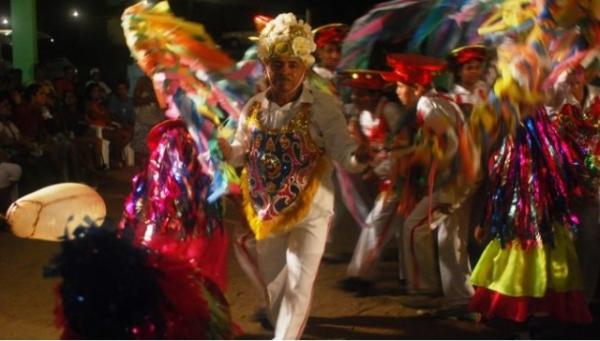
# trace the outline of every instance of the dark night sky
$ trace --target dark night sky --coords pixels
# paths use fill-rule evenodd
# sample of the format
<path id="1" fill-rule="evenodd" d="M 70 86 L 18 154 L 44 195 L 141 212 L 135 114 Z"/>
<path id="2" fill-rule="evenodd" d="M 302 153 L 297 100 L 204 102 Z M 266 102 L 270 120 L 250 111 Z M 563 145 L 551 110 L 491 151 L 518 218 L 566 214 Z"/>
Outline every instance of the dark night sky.
<path id="1" fill-rule="evenodd" d="M 270 15 L 290 11 L 302 16 L 306 13 L 306 9 L 311 10 L 312 24 L 317 25 L 338 21 L 350 23 L 357 17 L 380 1 L 357 0 L 217 0 L 169 0 L 173 8 L 190 19 L 198 20 L 214 30 L 231 30 L 250 29 L 252 25 L 251 20 L 245 20 L 257 13 Z M 137 2 L 132 0 L 38 0 L 38 22 L 41 30 L 50 31 L 58 31 L 69 28 L 68 25 L 74 22 L 69 16 L 70 9 L 77 8 L 83 13 L 80 21 L 118 15 L 127 4 Z M 9 15 L 10 0 L 0 0 L 0 16 Z"/>
<path id="2" fill-rule="evenodd" d="M 53 44 L 49 40 L 40 39 L 38 47 L 40 61 L 46 61 L 65 56 L 76 65 L 84 69 L 94 65 L 101 66 L 104 70 L 110 69 L 115 75 L 122 74 L 129 59 L 129 52 L 125 46 L 114 42 L 109 33 L 112 29 L 113 35 L 120 35 L 118 26 L 120 14 L 127 5 L 138 1 L 131 0 L 37 0 L 38 14 L 38 30 L 50 34 L 54 39 Z M 226 48 L 232 43 L 221 39 L 223 33 L 254 30 L 252 19 L 255 14 L 275 15 L 282 12 L 292 12 L 302 17 L 309 11 L 312 27 L 333 22 L 344 22 L 349 24 L 380 1 L 360 0 L 187 0 L 169 0 L 175 13 L 188 19 L 201 22 L 212 36 Z M 0 0 L 0 18 L 10 15 L 10 0 Z M 10 59 L 10 47 L 5 45 L 2 50 L 4 58 Z M 81 14 L 78 20 L 74 20 L 69 14 L 76 8 Z M 230 51 L 234 56 L 239 51 Z"/>

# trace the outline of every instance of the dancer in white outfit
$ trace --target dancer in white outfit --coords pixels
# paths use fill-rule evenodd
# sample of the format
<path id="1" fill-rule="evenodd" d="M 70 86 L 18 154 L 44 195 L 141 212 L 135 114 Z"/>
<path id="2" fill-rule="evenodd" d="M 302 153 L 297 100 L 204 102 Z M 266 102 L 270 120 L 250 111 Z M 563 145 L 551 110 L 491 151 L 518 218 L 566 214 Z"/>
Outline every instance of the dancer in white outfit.
<path id="1" fill-rule="evenodd" d="M 429 194 L 419 201 L 406 219 L 404 226 L 404 254 L 408 288 L 410 293 L 443 294 L 447 305 L 466 304 L 473 291 L 469 278 L 470 270 L 466 248 L 468 228 L 468 208 L 463 204 L 478 171 L 479 158 L 470 141 L 470 136 L 460 109 L 451 99 L 435 91 L 431 86 L 434 74 L 445 68 L 445 62 L 425 56 L 409 54 L 388 54 L 388 62 L 395 71 L 384 74 L 384 78 L 397 82 L 397 95 L 408 110 L 415 110 L 423 138 L 417 145 L 411 161 L 403 166 L 424 165 L 428 168 Z"/>
<path id="2" fill-rule="evenodd" d="M 349 126 L 354 135 L 358 135 L 357 142 L 368 145 L 372 153 L 377 156 L 372 169 L 360 180 L 355 181 L 367 182 L 373 187 L 378 188 L 379 193 L 370 211 L 364 220 L 360 235 L 347 271 L 347 278 L 342 281 L 342 286 L 345 290 L 357 292 L 357 296 L 369 295 L 377 270 L 377 265 L 386 244 L 395 234 L 398 242 L 398 249 L 402 250 L 401 231 L 403 216 L 397 213 L 400 195 L 392 185 L 392 166 L 394 162 L 391 157 L 391 150 L 410 146 L 411 131 L 407 127 L 407 117 L 401 106 L 385 97 L 383 90 L 387 83 L 383 79 L 380 72 L 372 70 L 349 70 L 340 73 L 341 85 L 350 87 L 352 91 L 352 113 Z M 353 197 L 348 200 L 357 203 L 369 202 L 364 198 L 355 198 L 363 194 L 359 191 L 353 191 Z M 402 253 L 399 251 L 399 279 L 404 280 Z M 355 187 L 361 186 L 355 183 Z"/>
<path id="3" fill-rule="evenodd" d="M 329 222 L 333 212 L 332 159 L 350 171 L 361 172 L 369 158 L 367 149 L 358 148 L 348 133 L 345 120 L 334 97 L 315 91 L 303 82 L 308 69 L 313 62 L 314 43 L 310 27 L 290 13 L 279 15 L 262 30 L 257 44 L 259 57 L 265 65 L 270 87 L 252 98 L 244 109 L 232 145 L 222 138 L 219 143 L 225 158 L 236 166 L 244 166 L 242 177 L 242 191 L 244 202 L 244 212 L 256 240 L 258 280 L 254 282 L 262 285 L 269 319 L 274 326 L 276 339 L 300 339 L 309 314 L 313 287 L 326 242 Z"/>
<path id="4" fill-rule="evenodd" d="M 461 108 L 466 120 L 471 126 L 471 131 L 476 130 L 483 139 L 485 129 L 470 121 L 471 114 L 475 107 L 486 103 L 490 88 L 487 83 L 483 81 L 489 57 L 486 47 L 482 45 L 466 45 L 452 50 L 448 58 L 455 82 L 450 92 L 450 96 Z M 475 264 L 483 250 L 483 245 L 475 239 L 475 232 L 482 222 L 488 190 L 490 186 L 485 169 L 491 148 L 493 147 L 492 138 L 486 134 L 484 140 L 475 142 L 481 147 L 481 163 L 482 169 L 478 174 L 477 183 L 474 187 L 472 193 L 465 203 L 470 209 L 468 241 L 470 261 Z"/>

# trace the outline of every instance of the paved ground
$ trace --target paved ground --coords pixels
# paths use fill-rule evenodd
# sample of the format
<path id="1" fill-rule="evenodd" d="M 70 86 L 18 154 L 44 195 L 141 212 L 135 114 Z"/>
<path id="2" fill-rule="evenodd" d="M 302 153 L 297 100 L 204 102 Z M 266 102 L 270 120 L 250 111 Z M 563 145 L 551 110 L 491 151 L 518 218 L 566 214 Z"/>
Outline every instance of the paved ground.
<path id="1" fill-rule="evenodd" d="M 357 298 L 337 288 L 337 282 L 344 276 L 345 264 L 322 264 L 317 280 L 313 308 L 304 337 L 314 339 L 503 339 L 516 337 L 523 328 L 501 321 L 489 321 L 482 323 L 436 319 L 424 316 L 422 311 L 409 308 L 403 305 L 409 298 L 403 295 L 395 278 L 396 264 L 392 260 L 382 263 L 382 276 L 377 285 L 376 296 Z M 42 268 L 57 250 L 58 245 L 54 243 L 19 239 L 8 233 L 0 233 L 0 339 L 56 339 L 59 331 L 53 326 L 54 288 L 56 281 L 42 278 Z M 259 304 L 253 288 L 238 266 L 232 252 L 230 252 L 230 287 L 227 293 L 234 319 L 246 333 L 240 338 L 251 339 L 267 339 L 273 336 L 253 320 L 252 316 Z M 101 192 L 107 203 L 109 216 L 115 219 L 120 215 L 122 202 L 129 189 L 129 181 L 133 170 L 111 171 Z M 600 331 L 598 324 L 582 328 L 555 324 L 543 326 L 542 334 L 543 338 L 598 338 Z M 334 248 L 339 251 L 348 251 L 356 237 L 355 231 L 342 231 L 336 235 Z M 229 218 L 234 220 L 237 213 L 230 211 Z"/>

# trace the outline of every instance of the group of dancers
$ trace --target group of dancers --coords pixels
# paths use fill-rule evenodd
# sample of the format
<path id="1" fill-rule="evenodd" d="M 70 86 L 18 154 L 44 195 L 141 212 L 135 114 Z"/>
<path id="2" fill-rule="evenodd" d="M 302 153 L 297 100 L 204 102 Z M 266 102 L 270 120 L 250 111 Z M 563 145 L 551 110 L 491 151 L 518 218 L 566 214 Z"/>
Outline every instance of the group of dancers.
<path id="1" fill-rule="evenodd" d="M 257 60 L 236 64 L 214 44 L 202 26 L 173 17 L 166 2 L 137 4 L 124 11 L 123 26 L 130 48 L 144 71 L 152 77 L 161 103 L 168 107 L 170 119 L 155 127 L 147 139 L 152 153 L 145 169 L 135 177 L 116 236 L 149 254 L 144 262 L 161 278 L 155 288 L 168 303 L 144 313 L 135 310 L 135 327 L 120 325 L 122 338 L 233 337 L 236 331 L 222 294 L 226 290 L 228 239 L 223 218 L 225 205 L 237 204 L 243 214 L 239 223 L 246 228 L 232 237 L 237 258 L 263 300 L 276 339 L 301 339 L 309 315 L 315 281 L 331 232 L 335 201 L 343 201 L 361 231 L 342 286 L 365 296 L 377 281 L 377 263 L 386 244 L 395 237 L 398 251 L 398 277 L 409 295 L 437 296 L 438 309 L 463 309 L 487 318 L 498 317 L 520 322 L 541 314 L 564 322 L 589 323 L 593 319 L 587 307 L 595 295 L 600 267 L 598 202 L 600 91 L 592 84 L 600 67 L 598 55 L 600 7 L 582 0 L 560 5 L 553 1 L 499 1 L 480 31 L 493 37 L 492 43 L 456 46 L 443 58 L 405 52 L 387 54 L 385 68 L 338 70 L 343 45 L 350 28 L 338 23 L 314 29 L 289 12 L 263 22 L 254 46 Z M 64 315 L 79 319 L 62 325 L 72 329 L 65 336 L 91 337 L 76 310 L 85 305 L 69 283 L 63 283 Z M 262 67 L 266 88 L 250 96 L 236 89 L 247 80 L 253 67 Z M 168 283 L 170 275 L 179 282 L 194 282 L 179 293 Z M 453 82 L 440 84 L 438 76 L 449 73 Z M 176 269 L 194 272 L 194 276 L 172 275 Z M 190 302 L 202 302 L 203 308 L 193 309 Z M 208 321 L 198 328 L 198 315 Z M 200 295 L 198 299 L 185 300 L 185 295 Z M 220 121 L 226 111 L 231 120 Z M 578 13 L 567 20 L 564 13 Z"/>

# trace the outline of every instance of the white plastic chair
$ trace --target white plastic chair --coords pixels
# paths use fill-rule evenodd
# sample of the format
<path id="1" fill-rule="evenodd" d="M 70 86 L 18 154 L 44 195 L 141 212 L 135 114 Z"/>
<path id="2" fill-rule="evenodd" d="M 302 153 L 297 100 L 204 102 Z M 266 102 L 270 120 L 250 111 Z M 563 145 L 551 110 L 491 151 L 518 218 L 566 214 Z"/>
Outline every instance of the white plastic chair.
<path id="1" fill-rule="evenodd" d="M 101 148 L 102 161 L 103 165 L 106 169 L 110 169 L 110 141 L 107 140 L 103 138 L 103 136 L 102 132 L 103 128 L 102 126 L 94 125 L 89 125 L 95 130 L 97 138 L 101 139 L 102 143 Z"/>

